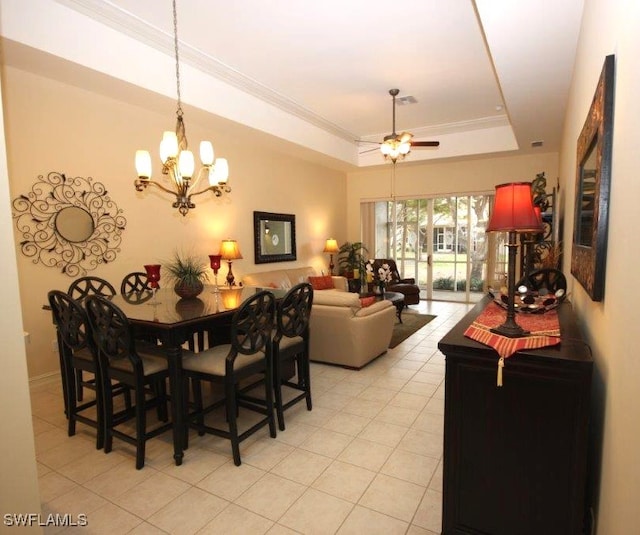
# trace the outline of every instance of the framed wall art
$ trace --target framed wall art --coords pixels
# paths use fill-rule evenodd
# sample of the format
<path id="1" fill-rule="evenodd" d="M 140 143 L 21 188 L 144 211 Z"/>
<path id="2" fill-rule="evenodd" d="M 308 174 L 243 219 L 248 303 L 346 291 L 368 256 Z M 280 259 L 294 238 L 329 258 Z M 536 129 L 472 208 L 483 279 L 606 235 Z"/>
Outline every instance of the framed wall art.
<path id="1" fill-rule="evenodd" d="M 592 103 L 577 142 L 577 148 L 574 227 L 571 260 L 571 273 L 585 289 L 593 301 L 601 301 L 604 297 L 605 273 L 607 250 L 608 218 L 611 175 L 611 166 L 614 100 L 614 77 L 615 55 L 608 55 L 605 60 Z"/>
<path id="2" fill-rule="evenodd" d="M 297 257 L 296 252 L 295 219 L 295 215 L 256 211 L 254 214 L 254 240 L 255 264 L 289 261 L 295 261 Z"/>

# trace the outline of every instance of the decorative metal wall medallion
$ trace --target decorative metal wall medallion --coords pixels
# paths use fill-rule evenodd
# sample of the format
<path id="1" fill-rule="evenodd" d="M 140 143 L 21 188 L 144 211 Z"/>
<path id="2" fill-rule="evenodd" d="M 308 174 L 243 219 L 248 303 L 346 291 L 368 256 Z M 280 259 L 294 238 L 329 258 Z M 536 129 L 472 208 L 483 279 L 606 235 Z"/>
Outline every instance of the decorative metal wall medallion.
<path id="1" fill-rule="evenodd" d="M 120 250 L 121 236 L 127 222 L 121 211 L 109 196 L 105 186 L 89 177 L 78 177 L 70 178 L 61 173 L 51 172 L 45 177 L 40 175 L 28 194 L 13 199 L 14 218 L 18 232 L 22 239 L 19 244 L 23 254 L 33 259 L 33 264 L 41 263 L 48 267 L 55 267 L 71 277 L 82 276 L 102 263 L 112 262 Z"/>

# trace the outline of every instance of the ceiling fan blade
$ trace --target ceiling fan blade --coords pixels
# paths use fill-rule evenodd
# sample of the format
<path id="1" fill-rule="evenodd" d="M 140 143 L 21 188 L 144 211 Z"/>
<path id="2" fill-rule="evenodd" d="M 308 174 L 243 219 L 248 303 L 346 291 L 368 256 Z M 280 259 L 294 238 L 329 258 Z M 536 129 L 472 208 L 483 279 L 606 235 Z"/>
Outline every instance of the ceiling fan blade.
<path id="1" fill-rule="evenodd" d="M 364 143 L 380 145 L 381 143 L 376 141 L 360 140 L 356 140 L 357 143 Z"/>
<path id="2" fill-rule="evenodd" d="M 440 143 L 439 141 L 412 141 L 411 144 L 412 147 L 437 147 L 441 144 Z"/>
<path id="3" fill-rule="evenodd" d="M 381 150 L 378 148 L 371 148 L 373 149 L 368 149 L 364 151 L 359 152 L 360 155 L 363 154 L 371 153 L 372 152 Z"/>

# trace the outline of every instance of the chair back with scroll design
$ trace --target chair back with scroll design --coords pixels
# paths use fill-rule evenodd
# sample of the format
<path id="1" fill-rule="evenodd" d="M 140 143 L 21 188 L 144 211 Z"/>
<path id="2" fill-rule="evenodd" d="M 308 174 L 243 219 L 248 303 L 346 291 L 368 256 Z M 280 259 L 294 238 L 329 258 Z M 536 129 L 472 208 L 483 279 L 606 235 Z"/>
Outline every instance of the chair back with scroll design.
<path id="1" fill-rule="evenodd" d="M 107 281 L 98 277 L 92 276 L 86 276 L 74 280 L 68 288 L 67 292 L 72 299 L 82 302 L 90 295 L 99 295 L 109 297 L 116 295 L 116 289 Z M 77 401 L 82 401 L 84 397 L 83 389 L 88 388 L 95 391 L 95 377 L 87 380 L 83 379 L 83 370 L 77 369 L 75 373 Z"/>
<path id="2" fill-rule="evenodd" d="M 76 429 L 76 422 L 81 422 L 98 430 L 96 445 L 97 449 L 103 448 L 104 436 L 102 406 L 102 394 L 99 380 L 96 381 L 96 398 L 81 404 L 77 403 L 75 375 L 77 370 L 91 372 L 96 378 L 99 373 L 99 367 L 96 352 L 86 314 L 81 305 L 64 292 L 52 289 L 48 294 L 48 300 L 57 330 L 58 346 L 60 358 L 62 384 L 68 421 L 68 436 L 74 436 Z M 96 406 L 96 418 L 88 416 L 86 410 Z"/>
<path id="3" fill-rule="evenodd" d="M 234 462 L 238 467 L 241 463 L 239 443 L 266 425 L 269 426 L 271 438 L 276 436 L 276 430 L 273 410 L 272 367 L 272 341 L 271 337 L 275 319 L 275 299 L 273 293 L 261 290 L 246 300 L 233 315 L 230 332 L 231 343 L 218 345 L 199 353 L 185 352 L 183 358 L 183 369 L 185 376 L 192 380 L 196 410 L 190 417 L 195 421 L 190 425 L 198 430 L 199 436 L 208 433 L 223 437 L 231 441 Z M 201 381 L 223 384 L 225 393 L 223 400 L 204 408 L 201 385 Z M 224 403 L 226 410 L 226 418 L 228 430 L 209 426 L 204 424 L 204 415 Z M 262 419 L 253 423 L 251 427 L 242 433 L 238 432 L 238 414 L 241 407 L 263 415 Z M 256 376 L 263 378 L 258 382 L 264 384 L 264 398 L 255 397 L 251 392 L 259 385 L 255 381 L 248 385 L 240 383 Z"/>
<path id="4" fill-rule="evenodd" d="M 97 295 L 109 297 L 116 295 L 116 289 L 107 281 L 98 277 L 90 276 L 82 277 L 72 282 L 67 291 L 68 294 L 74 299 L 80 301 L 91 295 Z"/>
<path id="5" fill-rule="evenodd" d="M 148 278 L 147 274 L 144 272 L 133 272 L 126 275 L 121 282 L 120 293 L 123 294 L 139 293 L 145 291 L 152 291 L 151 283 Z"/>
<path id="6" fill-rule="evenodd" d="M 114 436 L 136 446 L 136 469 L 144 467 L 146 441 L 170 428 L 170 424 L 163 424 L 148 432 L 146 422 L 146 410 L 154 407 L 158 409 L 158 419 L 167 422 L 167 411 L 166 380 L 168 376 L 168 366 L 161 347 L 136 341 L 133 336 L 130 322 L 122 310 L 109 300 L 101 296 L 93 295 L 86 298 L 85 306 L 97 349 L 101 373 L 101 385 L 104 393 L 105 435 L 105 452 L 111 451 Z M 135 390 L 135 409 L 115 412 L 109 396 L 114 380 Z M 130 435 L 124 430 L 118 430 L 117 426 L 135 417 L 135 435 Z M 153 392 L 153 397 L 147 398 L 147 392 Z"/>
<path id="7" fill-rule="evenodd" d="M 313 300 L 313 289 L 310 283 L 302 283 L 293 287 L 277 305 L 276 324 L 276 334 L 273 339 L 274 385 L 275 403 L 279 429 L 284 431 L 284 410 L 305 398 L 308 411 L 312 409 L 310 378 L 309 349 L 309 327 L 310 317 Z M 296 396 L 283 403 L 282 394 L 282 385 L 302 392 Z M 287 362 L 294 364 L 285 373 Z M 295 382 L 292 373 L 296 376 Z"/>

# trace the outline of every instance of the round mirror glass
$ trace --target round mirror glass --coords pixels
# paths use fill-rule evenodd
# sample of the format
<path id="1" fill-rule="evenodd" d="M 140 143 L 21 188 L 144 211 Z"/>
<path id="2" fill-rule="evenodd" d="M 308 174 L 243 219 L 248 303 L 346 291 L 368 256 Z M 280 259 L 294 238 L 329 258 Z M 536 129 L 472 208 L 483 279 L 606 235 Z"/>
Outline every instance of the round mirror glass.
<path id="1" fill-rule="evenodd" d="M 88 240 L 92 236 L 94 229 L 93 218 L 87 211 L 79 207 L 66 207 L 59 211 L 55 219 L 55 228 L 58 234 L 66 240 L 70 242 L 80 242 Z"/>

